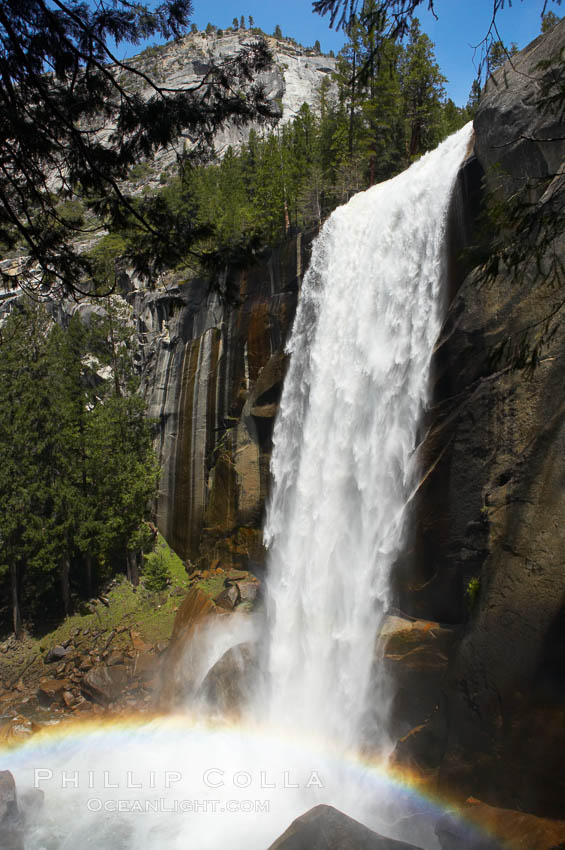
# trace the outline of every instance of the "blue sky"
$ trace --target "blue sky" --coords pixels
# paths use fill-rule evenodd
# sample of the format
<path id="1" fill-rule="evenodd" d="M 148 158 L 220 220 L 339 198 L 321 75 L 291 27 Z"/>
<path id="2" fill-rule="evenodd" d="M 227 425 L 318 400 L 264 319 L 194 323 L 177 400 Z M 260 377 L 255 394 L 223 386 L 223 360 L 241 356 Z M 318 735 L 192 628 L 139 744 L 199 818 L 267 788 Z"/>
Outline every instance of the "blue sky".
<path id="1" fill-rule="evenodd" d="M 491 17 L 493 0 L 435 0 L 437 20 L 426 10 L 427 4 L 424 0 L 419 16 L 423 30 L 429 34 L 436 46 L 436 55 L 443 74 L 448 78 L 447 93 L 458 105 L 465 105 L 476 71 L 474 61 L 474 46 L 478 44 L 486 33 Z M 336 33 L 329 28 L 328 19 L 312 13 L 310 0 L 283 0 L 279 3 L 272 0 L 193 0 L 195 24 L 202 30 L 209 21 L 222 29 L 230 26 L 234 16 L 252 16 L 256 25 L 271 34 L 276 24 L 280 25 L 284 35 L 291 36 L 306 46 L 313 45 L 318 38 L 325 53 L 332 49 L 337 53 L 344 41 L 343 32 Z M 540 14 L 544 0 L 514 0 L 510 8 L 508 1 L 498 17 L 497 22 L 501 36 L 507 45 L 515 41 L 520 49 L 540 33 Z M 549 0 L 548 7 L 560 16 L 560 9 L 553 0 Z"/>

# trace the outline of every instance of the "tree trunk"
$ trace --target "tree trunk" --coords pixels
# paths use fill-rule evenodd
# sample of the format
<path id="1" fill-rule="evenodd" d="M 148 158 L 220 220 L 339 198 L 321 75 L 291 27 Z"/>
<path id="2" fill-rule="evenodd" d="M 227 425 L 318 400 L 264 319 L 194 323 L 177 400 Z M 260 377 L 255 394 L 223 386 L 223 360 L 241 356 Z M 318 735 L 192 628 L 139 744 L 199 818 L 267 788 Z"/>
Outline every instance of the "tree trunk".
<path id="1" fill-rule="evenodd" d="M 349 134 L 348 145 L 350 158 L 352 157 L 354 145 L 354 127 L 355 109 L 356 87 L 356 53 L 354 50 L 352 60 L 351 96 L 349 123 Z"/>
<path id="2" fill-rule="evenodd" d="M 136 554 L 136 565 L 135 580 L 136 578 L 135 584 L 136 586 L 139 584 L 141 569 L 142 571 L 143 559 L 143 555 L 141 551 L 137 551 Z"/>
<path id="3" fill-rule="evenodd" d="M 114 332 L 114 321 L 113 314 L 110 308 L 110 297 L 108 296 L 107 302 L 109 307 L 108 312 L 108 316 L 110 320 L 110 340 L 112 356 L 112 365 L 116 397 L 121 397 L 120 377 L 118 367 L 116 352 L 116 346 Z"/>
<path id="4" fill-rule="evenodd" d="M 92 580 L 92 555 L 87 555 L 85 559 L 86 583 L 87 596 L 89 599 L 93 597 Z"/>
<path id="5" fill-rule="evenodd" d="M 70 584 L 69 580 L 70 568 L 70 562 L 68 556 L 65 555 L 62 560 L 61 565 L 61 588 L 64 611 L 66 617 L 70 612 Z"/>
<path id="6" fill-rule="evenodd" d="M 19 601 L 18 580 L 18 570 L 16 564 L 12 563 L 10 566 L 11 588 L 12 598 L 12 613 L 14 634 L 16 639 L 20 640 L 22 636 L 22 631 L 21 614 Z"/>
<path id="7" fill-rule="evenodd" d="M 137 587 L 139 583 L 139 566 L 137 553 L 132 551 L 128 551 L 127 556 L 127 578 L 133 586 Z"/>

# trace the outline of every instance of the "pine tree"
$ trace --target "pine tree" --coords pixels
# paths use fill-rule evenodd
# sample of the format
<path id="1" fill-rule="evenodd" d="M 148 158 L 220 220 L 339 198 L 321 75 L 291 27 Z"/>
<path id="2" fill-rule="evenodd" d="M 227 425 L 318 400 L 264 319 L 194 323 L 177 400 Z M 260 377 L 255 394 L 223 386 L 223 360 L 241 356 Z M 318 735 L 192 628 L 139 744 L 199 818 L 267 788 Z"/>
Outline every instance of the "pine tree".
<path id="1" fill-rule="evenodd" d="M 466 107 L 467 112 L 470 118 L 473 118 L 478 107 L 481 95 L 481 87 L 479 79 L 474 79 L 469 95 Z"/>
<path id="2" fill-rule="evenodd" d="M 349 32 L 349 40 L 338 55 L 334 79 L 337 84 L 341 116 L 345 124 L 340 135 L 343 139 L 345 133 L 347 140 L 347 157 L 350 161 L 356 152 L 356 144 L 358 136 L 358 119 L 360 107 L 360 97 L 358 71 L 359 67 L 360 43 L 360 31 L 358 23 L 355 19 L 351 25 Z"/>
<path id="3" fill-rule="evenodd" d="M 452 99 L 448 99 L 443 106 L 442 113 L 442 125 L 441 136 L 446 137 L 455 132 L 465 125 L 470 118 L 470 115 L 466 108 L 460 108 L 456 106 Z"/>
<path id="4" fill-rule="evenodd" d="M 500 39 L 490 45 L 487 56 L 487 69 L 489 73 L 493 73 L 500 67 L 505 64 L 510 54 L 508 50 Z"/>
<path id="5" fill-rule="evenodd" d="M 364 6 L 364 14 L 360 22 L 359 33 L 361 48 L 359 81 L 361 88 L 362 129 L 360 136 L 360 149 L 369 161 L 368 183 L 371 184 L 390 177 L 405 165 L 404 148 L 404 121 L 400 71 L 403 54 L 402 47 L 387 37 L 388 23 L 375 0 L 367 0 Z"/>
<path id="6" fill-rule="evenodd" d="M 52 480 L 51 463 L 54 457 L 57 428 L 55 397 L 49 382 L 48 336 L 51 323 L 44 310 L 30 302 L 15 311 L 2 328 L 2 353 L 0 367 L 0 572 L 10 572 L 12 618 L 15 635 L 20 637 L 22 628 L 22 600 L 25 582 L 31 578 L 40 591 L 50 584 L 50 577 L 58 566 L 53 551 L 53 542 L 49 536 L 49 522 L 53 506 L 50 484 Z"/>
<path id="7" fill-rule="evenodd" d="M 405 55 L 403 77 L 404 105 L 406 113 L 408 136 L 408 153 L 411 158 L 435 147 L 441 139 L 441 105 L 445 95 L 443 85 L 446 80 L 442 74 L 436 61 L 433 50 L 434 45 L 426 34 L 421 33 L 419 22 L 415 17 L 411 23 L 408 43 Z"/>
<path id="8" fill-rule="evenodd" d="M 560 19 L 553 11 L 549 10 L 544 13 L 542 17 L 541 24 L 541 32 L 544 33 L 548 32 L 558 23 Z"/>

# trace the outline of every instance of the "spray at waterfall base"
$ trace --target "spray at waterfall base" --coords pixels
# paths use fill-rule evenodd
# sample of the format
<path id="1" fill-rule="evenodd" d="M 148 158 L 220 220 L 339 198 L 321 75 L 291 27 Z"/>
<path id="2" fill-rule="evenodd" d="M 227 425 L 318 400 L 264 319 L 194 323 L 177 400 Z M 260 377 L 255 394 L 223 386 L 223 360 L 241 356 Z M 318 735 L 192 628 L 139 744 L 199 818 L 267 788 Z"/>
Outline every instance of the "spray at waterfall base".
<path id="1" fill-rule="evenodd" d="M 385 834 L 394 834 L 401 819 L 416 820 L 432 836 L 434 824 L 448 812 L 470 843 L 486 832 L 457 801 L 439 798 L 422 774 L 393 768 L 382 761 L 354 752 L 346 752 L 332 744 L 312 746 L 306 739 L 281 738 L 281 731 L 252 725 L 208 724 L 185 713 L 177 715 L 155 715 L 149 722 L 136 716 L 67 722 L 43 729 L 22 746 L 1 750 L 2 766 L 12 771 L 21 792 L 34 787 L 45 794 L 45 807 L 38 823 L 30 825 L 29 848 L 41 848 L 54 823 L 65 813 L 61 839 L 71 823 L 84 822 L 84 828 L 73 833 L 83 839 L 94 831 L 105 836 L 105 850 L 130 845 L 113 842 L 113 830 L 119 821 L 129 836 L 141 830 L 143 847 L 158 848 L 165 837 L 173 841 L 172 847 L 214 847 L 222 835 L 230 834 L 233 847 L 255 846 L 266 848 L 288 825 L 293 818 L 323 801 L 348 811 L 354 817 L 370 819 L 374 827 Z M 280 765 L 263 769 L 266 760 Z M 147 760 L 157 769 L 147 769 Z M 248 844 L 254 836 L 258 843 Z"/>

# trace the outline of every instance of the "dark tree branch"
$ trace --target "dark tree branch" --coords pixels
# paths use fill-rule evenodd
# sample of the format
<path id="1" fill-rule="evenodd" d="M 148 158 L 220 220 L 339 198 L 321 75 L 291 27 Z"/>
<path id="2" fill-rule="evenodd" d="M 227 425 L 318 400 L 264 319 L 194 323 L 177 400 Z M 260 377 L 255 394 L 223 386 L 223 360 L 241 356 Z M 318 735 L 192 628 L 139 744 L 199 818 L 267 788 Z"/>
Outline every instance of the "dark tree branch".
<path id="1" fill-rule="evenodd" d="M 80 197 L 99 217 L 99 227 L 127 219 L 156 242 L 170 238 L 145 213 L 145 207 L 127 197 L 122 185 L 133 165 L 186 136 L 194 140 L 194 156 L 210 146 L 216 131 L 228 121 L 242 124 L 253 119 L 262 121 L 275 117 L 262 89 L 253 82 L 257 72 L 267 67 L 270 59 L 265 43 L 258 42 L 221 66 L 212 66 L 197 85 L 177 88 L 160 85 L 134 61 L 121 62 L 108 46 L 108 41 L 137 43 L 155 32 L 165 37 L 185 33 L 191 10 L 190 0 L 166 0 L 154 10 L 123 0 L 92 4 L 59 0 L 5 0 L 0 6 L 0 158 L 0 233 L 12 246 L 21 239 L 29 246 L 24 275 L 2 275 L 4 282 L 49 289 L 54 278 L 68 292 L 85 290 L 80 281 L 92 274 L 92 265 L 72 241 L 77 234 L 94 232 L 65 219 L 57 207 L 62 197 Z M 128 79 L 139 79 L 146 89 L 143 97 L 128 84 Z"/>

